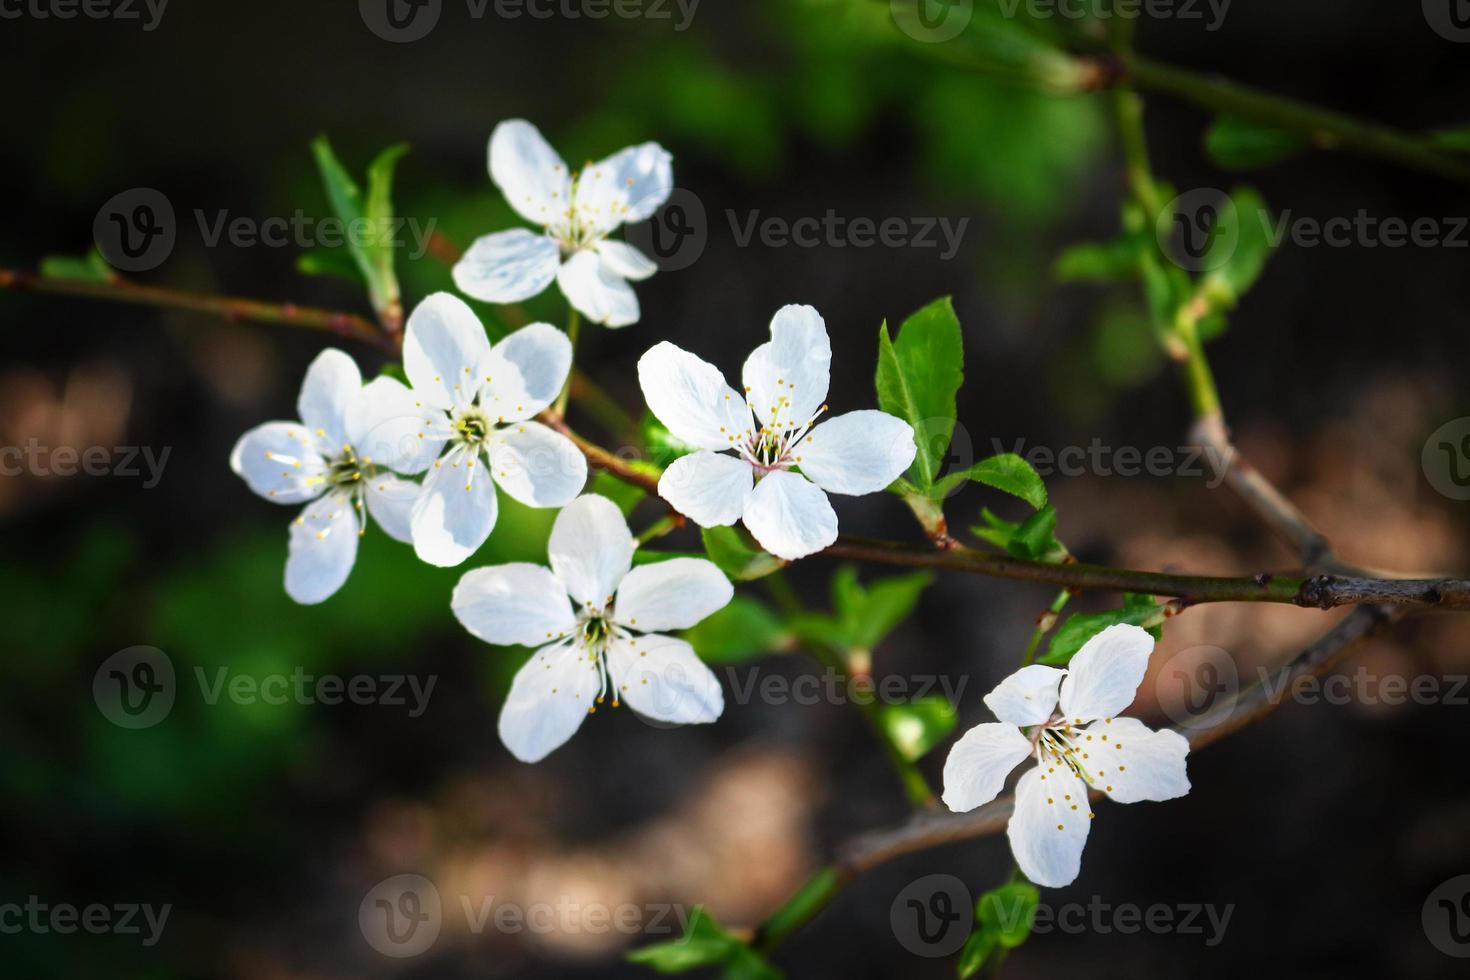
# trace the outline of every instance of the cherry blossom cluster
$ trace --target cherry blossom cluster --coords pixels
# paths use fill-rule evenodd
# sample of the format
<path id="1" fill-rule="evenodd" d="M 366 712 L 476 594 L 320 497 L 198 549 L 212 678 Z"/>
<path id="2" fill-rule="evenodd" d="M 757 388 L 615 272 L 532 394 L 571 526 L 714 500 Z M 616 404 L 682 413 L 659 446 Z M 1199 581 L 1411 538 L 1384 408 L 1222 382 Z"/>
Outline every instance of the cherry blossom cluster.
<path id="1" fill-rule="evenodd" d="M 498 720 L 501 739 L 516 759 L 536 763 L 570 738 L 599 704 L 626 705 L 643 716 L 673 724 L 714 722 L 724 710 L 721 686 L 687 642 L 667 633 L 690 628 L 731 602 L 734 587 L 716 565 L 699 557 L 638 560 L 638 544 L 617 504 L 586 490 L 588 460 L 567 436 L 539 420 L 567 385 L 575 352 L 567 333 L 548 323 L 530 323 L 493 344 L 473 309 L 455 294 L 438 293 L 425 298 L 408 317 L 402 346 L 402 381 L 386 374 L 367 382 L 347 353 L 327 349 L 310 364 L 299 395 L 296 421 L 271 421 L 245 432 L 231 452 L 231 466 L 256 493 L 278 504 L 305 506 L 290 524 L 284 589 L 297 603 L 322 603 L 346 583 L 370 520 L 433 566 L 459 566 L 473 556 L 495 529 L 500 491 L 527 507 L 556 509 L 545 565 L 512 563 L 469 570 L 452 592 L 451 611 L 471 634 L 491 644 L 532 647 L 535 652 L 517 674 Z M 828 495 L 867 495 L 889 488 L 915 461 L 915 433 L 907 421 L 868 409 L 826 418 L 832 351 L 825 321 L 812 306 L 787 305 L 774 314 L 767 339 L 746 358 L 737 391 L 713 365 L 668 342 L 655 343 L 638 361 L 638 379 L 650 412 L 688 451 L 662 472 L 657 493 L 671 508 L 706 529 L 741 523 L 763 549 L 788 562 L 820 552 L 838 540 L 838 520 Z M 963 811 L 993 800 L 1011 769 L 1029 757 L 1036 761 L 1018 783 L 1010 836 L 1017 862 L 1034 883 L 1059 886 L 1075 879 L 1091 816 L 1090 789 L 1122 802 L 1171 799 L 1188 791 L 1185 739 L 1118 716 L 1133 700 L 1154 643 L 1141 628 L 1117 625 L 1088 641 L 1066 670 L 1028 665 L 984 699 L 1001 722 L 974 727 L 953 748 L 944 768 L 944 802 Z M 492 304 L 520 302 L 556 283 L 570 305 L 593 322 L 621 328 L 639 320 L 641 307 L 629 282 L 647 279 L 657 266 L 629 243 L 608 237 L 621 226 L 650 217 L 672 192 L 671 156 L 655 143 L 641 144 L 572 172 L 531 123 L 513 119 L 496 126 L 489 145 L 489 173 L 516 213 L 542 230 L 512 229 L 478 238 L 452 271 L 459 291 Z"/>

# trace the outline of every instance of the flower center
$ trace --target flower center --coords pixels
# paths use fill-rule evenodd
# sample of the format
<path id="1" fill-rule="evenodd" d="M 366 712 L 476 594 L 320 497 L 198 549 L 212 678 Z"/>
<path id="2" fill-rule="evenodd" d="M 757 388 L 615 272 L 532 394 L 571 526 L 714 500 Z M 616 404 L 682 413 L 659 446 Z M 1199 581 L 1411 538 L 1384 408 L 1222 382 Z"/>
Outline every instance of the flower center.
<path id="1" fill-rule="evenodd" d="M 494 429 L 494 425 L 486 413 L 476 405 L 460 410 L 453 421 L 454 439 L 466 445 L 477 448 L 485 444 Z"/>
<path id="2" fill-rule="evenodd" d="M 800 449 L 803 442 L 811 442 L 810 429 L 827 408 L 825 404 L 808 420 L 801 422 L 780 418 L 780 410 L 789 404 L 783 397 L 781 405 L 771 407 L 770 420 L 758 430 L 748 436 L 745 443 L 739 447 L 740 454 L 757 472 L 757 478 L 769 472 L 788 469 L 801 463 Z"/>
<path id="3" fill-rule="evenodd" d="M 362 480 L 374 478 L 377 468 L 369 457 L 358 457 L 350 445 L 344 445 L 342 453 L 329 459 L 326 473 L 324 479 L 331 486 L 354 490 L 361 485 Z"/>

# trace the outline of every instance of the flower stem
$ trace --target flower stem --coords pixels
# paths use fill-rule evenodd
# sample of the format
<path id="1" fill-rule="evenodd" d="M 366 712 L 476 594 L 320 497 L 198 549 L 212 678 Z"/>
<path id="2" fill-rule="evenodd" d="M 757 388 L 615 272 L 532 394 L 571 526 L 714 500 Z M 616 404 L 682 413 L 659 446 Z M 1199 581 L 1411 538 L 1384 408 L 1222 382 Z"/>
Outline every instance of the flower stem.
<path id="1" fill-rule="evenodd" d="M 574 306 L 569 308 L 566 332 L 573 350 L 573 362 L 575 362 L 575 354 L 580 331 L 580 313 Z M 570 373 L 567 380 L 553 407 L 553 411 L 559 416 L 564 416 L 572 385 Z"/>
<path id="2" fill-rule="evenodd" d="M 798 930 L 829 904 L 851 877 L 838 867 L 829 864 L 819 870 L 789 899 L 761 925 L 752 941 L 752 946 L 763 955 L 770 953 L 792 933 Z"/>

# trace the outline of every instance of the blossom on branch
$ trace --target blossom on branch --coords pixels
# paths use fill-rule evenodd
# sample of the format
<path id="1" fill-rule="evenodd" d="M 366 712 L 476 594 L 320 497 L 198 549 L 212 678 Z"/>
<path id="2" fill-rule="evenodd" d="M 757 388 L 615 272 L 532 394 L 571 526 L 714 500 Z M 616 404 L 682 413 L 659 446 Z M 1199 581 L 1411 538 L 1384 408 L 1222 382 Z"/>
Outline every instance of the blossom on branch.
<path id="1" fill-rule="evenodd" d="M 1088 790 L 1098 790 L 1117 802 L 1163 801 L 1183 796 L 1191 790 L 1186 768 L 1188 741 L 1174 730 L 1153 731 L 1136 719 L 1117 716 L 1133 702 L 1155 643 L 1146 630 L 1123 623 L 1106 628 L 1085 643 L 1065 670 L 1043 665 L 1027 665 L 1000 683 L 984 700 L 1000 721 L 972 727 L 953 747 L 945 763 L 943 801 L 953 811 L 964 812 L 990 802 L 998 795 L 1008 774 L 1029 756 L 1037 762 L 1018 781 L 1008 835 L 1017 864 L 1032 882 L 1049 887 L 1066 886 L 1077 877 L 1093 814 Z"/>
<path id="2" fill-rule="evenodd" d="M 640 318 L 640 306 L 629 280 L 642 281 L 658 270 L 656 264 L 631 244 L 607 237 L 621 225 L 648 219 L 673 191 L 671 154 L 652 142 L 629 147 L 573 173 L 532 124 L 523 120 L 507 120 L 496 126 L 489 144 L 489 174 L 519 215 L 544 230 L 540 235 L 524 228 L 497 232 L 477 239 L 453 268 L 454 283 L 468 296 L 491 303 L 514 303 L 537 296 L 555 279 L 570 304 L 594 322 L 615 328 L 630 325 Z"/>
<path id="3" fill-rule="evenodd" d="M 548 544 L 549 568 L 529 563 L 513 563 L 470 570 L 461 578 L 452 595 L 452 611 L 469 632 L 491 644 L 539 647 L 516 675 L 498 721 L 502 742 L 522 762 L 537 762 L 567 741 L 610 692 L 614 708 L 624 702 L 644 717 L 675 724 L 714 722 L 723 711 L 723 695 L 717 679 L 688 643 L 659 631 L 690 628 L 731 601 L 734 587 L 711 561 L 693 558 L 675 558 L 632 567 L 636 543 L 620 510 L 606 497 L 585 494 L 558 513 Z"/>
<path id="4" fill-rule="evenodd" d="M 285 579 L 286 594 L 301 604 L 324 602 L 344 584 L 355 562 L 359 536 L 366 532 L 368 513 L 393 539 L 410 541 L 410 513 L 421 489 L 418 484 L 397 478 L 363 449 L 375 426 L 371 385 L 365 388 L 358 367 L 348 354 L 329 348 L 317 356 L 308 369 L 298 399 L 299 422 L 267 422 L 245 433 L 233 447 L 229 465 L 258 494 L 280 505 L 311 502 L 291 524 Z"/>
<path id="5" fill-rule="evenodd" d="M 884 490 L 910 466 L 916 453 L 914 431 L 907 422 L 877 410 L 856 411 L 816 424 L 826 407 L 832 349 L 822 317 L 811 306 L 787 305 L 770 321 L 771 340 L 755 349 L 743 366 L 744 395 L 729 387 L 716 367 L 665 341 L 645 352 L 638 365 L 640 385 L 650 410 L 675 438 L 699 450 L 674 461 L 659 480 L 659 494 L 677 510 L 703 527 L 728 526 L 740 520 L 766 551 L 790 561 L 829 547 L 837 539 L 837 519 L 826 494 L 864 495 Z"/>

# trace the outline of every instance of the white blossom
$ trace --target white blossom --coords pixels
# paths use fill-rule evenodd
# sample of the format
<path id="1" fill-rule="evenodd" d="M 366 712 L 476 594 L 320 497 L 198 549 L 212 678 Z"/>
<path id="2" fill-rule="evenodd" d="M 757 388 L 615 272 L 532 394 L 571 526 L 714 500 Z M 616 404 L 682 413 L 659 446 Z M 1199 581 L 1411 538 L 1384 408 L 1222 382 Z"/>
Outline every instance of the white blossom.
<path id="1" fill-rule="evenodd" d="M 471 570 L 462 577 L 452 596 L 455 617 L 474 635 L 492 644 L 539 647 L 516 675 L 499 720 L 499 733 L 506 747 L 522 762 L 537 762 L 568 740 L 610 693 L 613 708 L 625 703 L 642 715 L 668 723 L 708 723 L 719 718 L 725 701 L 717 679 L 687 643 L 660 631 L 689 628 L 730 602 L 734 588 L 714 564 L 703 559 L 675 558 L 632 567 L 636 542 L 616 505 L 604 497 L 585 494 L 558 513 L 548 544 L 549 568 L 529 563 L 513 563 Z"/>
<path id="2" fill-rule="evenodd" d="M 666 199 L 673 189 L 671 155 L 655 142 L 631 146 L 573 173 L 532 124 L 523 120 L 507 120 L 496 126 L 489 143 L 489 166 L 491 177 L 520 216 L 543 229 L 542 233 L 517 228 L 477 238 L 452 270 L 455 283 L 467 296 L 493 303 L 515 303 L 538 295 L 555 279 L 570 304 L 596 323 L 618 328 L 637 322 L 641 314 L 638 299 L 628 282 L 648 279 L 657 269 L 655 263 L 630 244 L 607 237 L 621 225 L 649 218 Z"/>
<path id="3" fill-rule="evenodd" d="M 1136 719 L 1117 716 L 1130 705 L 1144 677 L 1154 641 L 1145 629 L 1121 624 L 1104 629 L 1083 645 L 1065 670 L 1043 665 L 1028 665 L 1007 678 L 983 699 L 1001 722 L 977 725 L 953 746 L 943 769 L 943 801 L 952 810 L 964 812 L 989 802 L 999 794 L 1009 772 L 1029 756 L 1037 763 L 1019 778 L 1008 834 L 1014 857 L 1027 878 L 1040 886 L 1061 887 L 1076 879 L 1092 817 L 1088 790 L 1097 789 L 1118 803 L 1172 800 L 1191 790 L 1186 768 L 1188 740 L 1173 730 L 1153 731 Z"/>
<path id="4" fill-rule="evenodd" d="M 650 410 L 675 438 L 699 450 L 676 460 L 659 479 L 659 494 L 677 510 L 703 527 L 726 526 L 741 521 L 766 551 L 791 561 L 829 547 L 837 539 L 837 519 L 826 494 L 864 495 L 884 490 L 908 468 L 917 453 L 913 430 L 907 423 L 879 410 L 856 411 L 816 424 L 827 408 L 831 348 L 823 318 L 810 306 L 789 305 L 779 310 L 770 322 L 771 340 L 754 350 L 743 368 L 744 396 L 730 387 L 714 366 L 668 342 L 659 343 L 643 355 L 638 366 L 640 384 Z"/>
<path id="5" fill-rule="evenodd" d="M 268 422 L 245 433 L 235 444 L 229 465 L 258 494 L 281 505 L 310 502 L 290 526 L 289 555 L 285 572 L 285 590 L 294 601 L 307 604 L 320 603 L 336 592 L 346 580 L 355 561 L 359 538 L 366 530 L 368 513 L 395 540 L 410 541 L 410 511 L 421 490 L 418 484 L 397 478 L 361 448 L 371 439 L 374 422 L 372 384 L 364 388 L 359 370 L 352 358 L 338 349 L 324 350 L 309 367 L 298 398 L 299 422 Z"/>
<path id="6" fill-rule="evenodd" d="M 495 525 L 498 509 L 496 485 L 517 501 L 535 508 L 560 507 L 576 497 L 587 480 L 586 458 L 567 437 L 531 419 L 555 400 L 570 372 L 573 348 L 565 334 L 549 324 L 535 323 L 517 330 L 492 347 L 479 320 L 465 302 L 447 292 L 428 296 L 409 316 L 404 339 L 403 364 L 412 389 L 387 376 L 370 383 L 374 450 L 389 466 L 403 474 L 425 473 L 423 492 L 411 511 L 412 540 L 418 557 L 434 565 L 451 566 L 461 563 L 483 544 Z"/>

